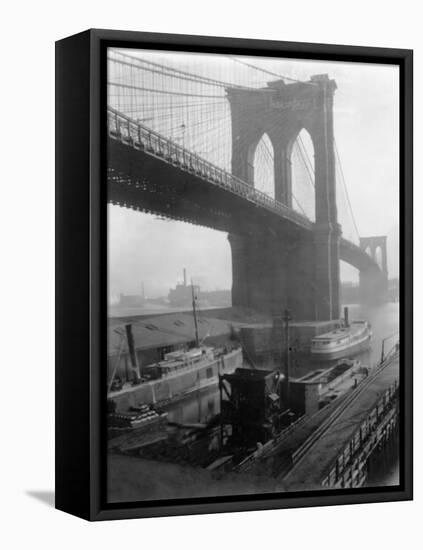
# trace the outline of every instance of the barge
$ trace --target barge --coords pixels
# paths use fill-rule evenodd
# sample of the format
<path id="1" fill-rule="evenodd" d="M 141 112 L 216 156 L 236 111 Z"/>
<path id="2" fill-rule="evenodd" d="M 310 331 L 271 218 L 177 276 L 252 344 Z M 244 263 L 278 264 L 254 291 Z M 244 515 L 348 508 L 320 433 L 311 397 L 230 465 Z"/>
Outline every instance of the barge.
<path id="1" fill-rule="evenodd" d="M 193 392 L 216 386 L 220 375 L 231 373 L 237 368 L 242 366 L 242 348 L 236 348 L 230 351 L 220 350 L 211 347 L 201 346 L 187 351 L 180 351 L 167 354 L 164 360 L 143 368 L 143 375 L 137 384 L 129 383 L 125 384 L 118 390 L 109 392 L 107 397 L 116 403 L 118 411 L 126 410 L 141 403 L 155 405 L 171 401 L 188 395 Z"/>

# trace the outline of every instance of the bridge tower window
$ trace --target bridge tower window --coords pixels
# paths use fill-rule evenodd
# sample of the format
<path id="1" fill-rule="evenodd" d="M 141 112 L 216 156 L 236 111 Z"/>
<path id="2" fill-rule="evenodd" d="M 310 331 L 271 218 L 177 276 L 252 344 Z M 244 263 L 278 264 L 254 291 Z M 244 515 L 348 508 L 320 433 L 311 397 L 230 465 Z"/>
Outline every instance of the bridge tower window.
<path id="1" fill-rule="evenodd" d="M 374 259 L 381 269 L 383 269 L 382 250 L 380 246 L 379 246 L 375 249 L 374 254 Z"/>
<path id="2" fill-rule="evenodd" d="M 315 173 L 314 150 L 313 143 L 310 135 L 307 130 L 302 129 L 298 134 L 291 144 L 291 158 L 292 190 L 292 207 L 300 213 L 304 215 L 315 222 Z"/>
<path id="3" fill-rule="evenodd" d="M 252 175 L 251 179 L 256 189 L 264 193 L 272 198 L 275 198 L 275 183 L 274 160 L 274 151 L 272 143 L 268 135 L 265 132 L 259 141 L 255 149 L 252 166 L 249 166 L 249 170 Z"/>

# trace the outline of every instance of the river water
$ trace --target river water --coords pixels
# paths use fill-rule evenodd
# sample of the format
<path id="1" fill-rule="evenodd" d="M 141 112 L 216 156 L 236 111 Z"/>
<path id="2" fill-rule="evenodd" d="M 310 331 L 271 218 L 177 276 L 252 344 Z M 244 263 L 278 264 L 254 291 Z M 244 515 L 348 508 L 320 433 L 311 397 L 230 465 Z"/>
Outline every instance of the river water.
<path id="1" fill-rule="evenodd" d="M 381 360 L 382 343 L 384 340 L 384 351 L 386 355 L 398 340 L 399 320 L 399 303 L 388 303 L 375 307 L 368 307 L 356 305 L 349 305 L 349 317 L 351 321 L 362 319 L 371 322 L 373 335 L 371 348 L 364 353 L 360 354 L 359 358 L 363 364 L 373 365 Z M 169 414 L 169 420 L 181 423 L 204 423 L 220 411 L 220 400 L 218 388 L 214 387 L 213 389 L 205 390 L 194 394 L 180 402 L 170 405 L 167 410 Z M 373 486 L 388 485 L 397 485 L 399 481 L 399 459 L 397 446 L 390 446 L 382 457 L 377 458 L 377 465 L 369 476 L 368 484 Z M 317 367 L 310 362 L 310 371 Z"/>

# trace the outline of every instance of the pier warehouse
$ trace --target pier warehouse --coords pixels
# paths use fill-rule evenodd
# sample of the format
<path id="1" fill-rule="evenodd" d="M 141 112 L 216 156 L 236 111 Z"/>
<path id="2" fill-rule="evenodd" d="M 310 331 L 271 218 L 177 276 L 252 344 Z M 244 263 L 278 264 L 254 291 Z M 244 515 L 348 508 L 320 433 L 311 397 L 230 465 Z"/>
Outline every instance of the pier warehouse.
<path id="1" fill-rule="evenodd" d="M 108 380 L 115 368 L 116 374 L 122 381 L 131 381 L 131 367 L 125 330 L 125 324 L 131 323 L 134 340 L 134 344 L 141 371 L 144 366 L 152 364 L 163 359 L 165 354 L 180 349 L 188 348 L 195 345 L 195 328 L 193 315 L 189 313 L 169 313 L 148 317 L 129 318 L 125 320 L 120 319 L 109 319 L 108 336 Z M 232 337 L 234 326 L 234 322 L 201 315 L 197 318 L 199 341 L 214 347 L 231 347 Z"/>

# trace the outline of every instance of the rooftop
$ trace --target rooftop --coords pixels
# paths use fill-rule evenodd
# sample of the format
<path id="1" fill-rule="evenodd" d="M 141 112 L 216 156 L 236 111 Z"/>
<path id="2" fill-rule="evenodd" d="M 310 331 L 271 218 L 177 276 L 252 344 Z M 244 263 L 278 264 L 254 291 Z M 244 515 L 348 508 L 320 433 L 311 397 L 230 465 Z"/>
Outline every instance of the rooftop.
<path id="1" fill-rule="evenodd" d="M 195 330 L 194 319 L 192 313 L 176 313 L 172 314 L 160 315 L 134 320 L 127 319 L 132 325 L 135 347 L 140 350 L 145 349 L 156 348 L 191 342 L 195 340 Z M 210 317 L 205 317 L 200 314 L 197 319 L 198 324 L 199 341 L 215 336 L 229 334 L 231 330 L 231 322 Z M 118 324 L 112 321 L 108 328 L 108 355 L 113 355 L 117 354 L 122 343 L 122 351 L 127 353 L 128 347 L 124 327 L 126 323 Z"/>

